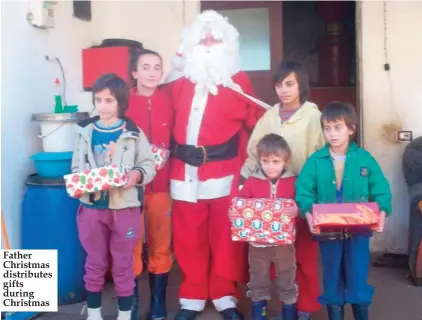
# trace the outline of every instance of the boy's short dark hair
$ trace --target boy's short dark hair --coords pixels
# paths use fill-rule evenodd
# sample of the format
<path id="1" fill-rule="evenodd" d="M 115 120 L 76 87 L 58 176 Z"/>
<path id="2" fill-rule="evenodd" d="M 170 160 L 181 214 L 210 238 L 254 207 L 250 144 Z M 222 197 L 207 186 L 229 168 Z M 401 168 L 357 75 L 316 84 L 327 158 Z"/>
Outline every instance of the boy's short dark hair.
<path id="1" fill-rule="evenodd" d="M 358 118 L 354 109 L 348 104 L 343 103 L 339 102 L 329 102 L 325 107 L 322 112 L 321 117 L 321 124 L 323 127 L 323 121 L 331 122 L 339 120 L 343 120 L 348 128 L 348 129 L 352 130 L 356 133 L 358 122 Z"/>
<path id="2" fill-rule="evenodd" d="M 162 58 L 161 55 L 157 52 L 152 50 L 146 49 L 139 49 L 135 48 L 137 49 L 132 49 L 130 50 L 129 69 L 129 76 L 131 80 L 131 85 L 136 88 L 136 79 L 132 77 L 132 72 L 136 72 L 139 61 L 142 56 L 147 55 L 154 55 L 158 57 L 162 62 Z"/>
<path id="3" fill-rule="evenodd" d="M 271 155 L 282 156 L 286 162 L 290 159 L 291 155 L 291 151 L 289 146 L 285 139 L 281 136 L 276 134 L 268 134 L 261 138 L 256 146 L 258 158 Z"/>
<path id="4" fill-rule="evenodd" d="M 309 79 L 308 74 L 306 70 L 303 65 L 295 61 L 282 61 L 279 65 L 275 74 L 273 78 L 273 87 L 275 88 L 276 84 L 282 82 L 289 74 L 294 73 L 299 86 L 299 98 L 301 103 L 307 102 L 309 95 Z"/>
<path id="5" fill-rule="evenodd" d="M 114 73 L 108 73 L 101 76 L 97 79 L 93 85 L 92 90 L 92 96 L 94 106 L 95 104 L 95 95 L 100 92 L 104 90 L 109 89 L 112 95 L 116 98 L 118 106 L 118 113 L 119 117 L 124 117 L 125 113 L 128 108 L 129 102 L 129 98 L 130 90 L 126 82 L 120 77 Z"/>

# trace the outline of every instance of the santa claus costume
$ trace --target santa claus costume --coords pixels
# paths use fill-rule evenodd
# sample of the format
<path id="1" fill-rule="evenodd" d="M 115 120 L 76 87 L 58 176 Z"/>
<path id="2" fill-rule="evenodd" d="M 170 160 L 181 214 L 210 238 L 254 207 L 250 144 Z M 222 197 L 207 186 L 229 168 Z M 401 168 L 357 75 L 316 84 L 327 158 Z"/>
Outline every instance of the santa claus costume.
<path id="1" fill-rule="evenodd" d="M 207 300 L 211 300 L 224 319 L 244 319 L 237 309 L 237 303 L 240 293 L 237 283 L 246 281 L 248 273 L 246 258 L 246 246 L 231 241 L 228 213 L 231 197 L 237 189 L 241 166 L 246 158 L 246 145 L 249 134 L 259 118 L 266 110 L 260 106 L 269 107 L 255 99 L 251 83 L 246 73 L 239 71 L 238 32 L 223 16 L 214 11 L 205 11 L 189 26 L 183 31 L 178 54 L 178 68 L 168 79 L 175 112 L 174 119 L 171 173 L 171 195 L 174 201 L 172 212 L 174 254 L 181 270 L 183 278 L 179 293 L 181 309 L 175 320 L 194 319 L 204 308 Z"/>

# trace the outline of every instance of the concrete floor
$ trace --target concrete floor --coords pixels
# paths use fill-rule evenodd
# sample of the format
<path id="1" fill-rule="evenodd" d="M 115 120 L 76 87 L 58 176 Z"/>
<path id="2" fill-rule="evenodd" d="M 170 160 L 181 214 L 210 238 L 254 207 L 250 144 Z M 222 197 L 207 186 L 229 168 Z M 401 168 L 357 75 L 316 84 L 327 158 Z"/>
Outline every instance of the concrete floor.
<path id="1" fill-rule="evenodd" d="M 370 310 L 370 319 L 375 320 L 422 320 L 422 287 L 416 287 L 411 284 L 410 280 L 406 278 L 406 270 L 400 269 L 370 268 L 370 282 L 376 289 L 373 304 Z M 38 317 L 39 320 L 81 320 L 86 319 L 86 315 L 82 317 L 81 312 L 85 303 L 80 303 L 72 305 L 61 306 L 58 313 L 54 313 L 44 314 Z M 176 266 L 172 271 L 170 279 L 167 296 L 168 300 L 169 319 L 172 319 L 178 310 L 177 292 L 180 281 L 180 272 Z M 103 304 L 104 320 L 116 320 L 116 302 L 111 283 L 107 288 L 106 292 L 103 297 Z M 145 274 L 140 278 L 141 290 L 141 320 L 145 319 L 149 302 L 149 292 L 147 275 Z M 206 309 L 198 318 L 198 320 L 216 320 L 220 319 L 218 314 L 213 308 L 211 304 Z M 278 302 L 274 300 L 269 304 L 270 314 L 269 319 L 275 320 L 279 307 Z M 249 315 L 249 304 L 247 299 L 243 298 L 239 305 L 241 309 L 247 317 L 247 319 L 252 319 Z M 312 319 L 319 320 L 328 319 L 323 309 Z M 347 313 L 346 320 L 352 320 L 351 312 L 347 308 Z"/>

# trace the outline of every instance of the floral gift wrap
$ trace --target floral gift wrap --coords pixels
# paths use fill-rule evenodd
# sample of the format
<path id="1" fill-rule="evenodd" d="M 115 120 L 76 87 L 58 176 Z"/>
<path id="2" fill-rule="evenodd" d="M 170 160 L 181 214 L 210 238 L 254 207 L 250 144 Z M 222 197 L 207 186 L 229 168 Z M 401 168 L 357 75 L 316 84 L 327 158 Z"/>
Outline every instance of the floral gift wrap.
<path id="1" fill-rule="evenodd" d="M 317 204 L 313 205 L 312 216 L 312 223 L 317 232 L 322 231 L 320 229 L 338 227 L 346 228 L 361 227 L 367 227 L 371 229 L 376 229 L 379 223 L 380 217 L 379 207 L 377 203 L 371 202 L 373 203 L 352 203 L 330 204 Z"/>
<path id="2" fill-rule="evenodd" d="M 77 173 L 69 174 L 64 176 L 67 192 L 71 197 L 78 198 L 84 194 L 88 194 L 96 192 L 109 190 L 112 188 L 124 186 L 126 184 L 128 177 L 128 173 L 131 168 L 127 165 L 110 165 Z"/>
<path id="3" fill-rule="evenodd" d="M 169 157 L 170 153 L 170 151 L 169 150 L 155 145 L 151 145 L 151 151 L 153 154 L 154 159 L 155 163 L 154 169 L 157 171 L 164 167 L 165 164 Z"/>
<path id="4" fill-rule="evenodd" d="M 233 219 L 231 229 L 232 241 L 242 241 L 266 244 L 285 245 L 294 243 L 296 234 L 296 219 L 291 219 L 283 212 L 285 208 L 291 208 L 299 210 L 294 200 L 288 199 L 258 199 L 256 198 L 248 199 L 237 197 L 232 199 L 231 211 Z"/>

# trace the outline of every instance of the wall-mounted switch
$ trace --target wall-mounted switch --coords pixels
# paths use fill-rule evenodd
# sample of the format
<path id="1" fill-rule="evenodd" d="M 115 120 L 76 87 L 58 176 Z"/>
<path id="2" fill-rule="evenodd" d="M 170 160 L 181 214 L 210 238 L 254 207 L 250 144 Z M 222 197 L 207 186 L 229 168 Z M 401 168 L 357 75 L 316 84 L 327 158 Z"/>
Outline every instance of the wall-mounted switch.
<path id="1" fill-rule="evenodd" d="M 399 142 L 403 142 L 412 141 L 413 139 L 412 131 L 397 131 L 397 141 Z"/>

